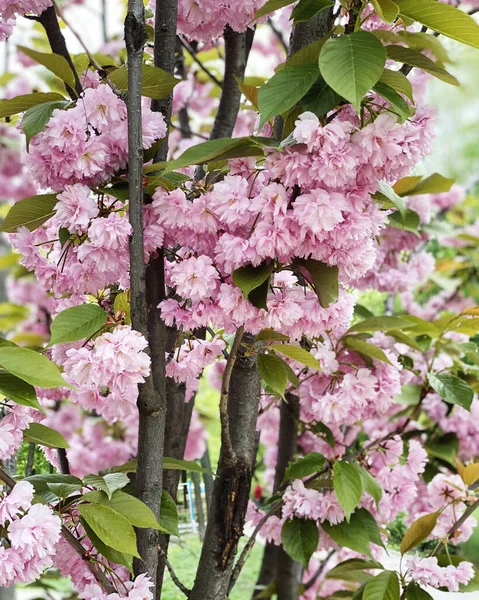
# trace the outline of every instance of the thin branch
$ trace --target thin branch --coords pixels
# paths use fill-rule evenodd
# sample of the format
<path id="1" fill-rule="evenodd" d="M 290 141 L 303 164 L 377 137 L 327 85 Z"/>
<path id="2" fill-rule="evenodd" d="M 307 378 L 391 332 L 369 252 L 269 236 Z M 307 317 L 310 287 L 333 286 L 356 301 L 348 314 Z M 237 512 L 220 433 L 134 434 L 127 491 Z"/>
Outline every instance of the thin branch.
<path id="1" fill-rule="evenodd" d="M 479 499 L 478 499 L 467 508 L 463 514 L 452 526 L 448 531 L 446 535 L 448 541 L 454 534 L 465 522 L 479 507 Z M 441 542 L 434 550 L 434 554 L 436 554 L 445 547 L 445 543 Z"/>
<path id="2" fill-rule="evenodd" d="M 63 11 L 56 1 L 57 0 L 52 0 L 53 4 L 57 13 L 85 51 L 92 66 L 96 69 L 112 90 L 117 96 L 123 99 L 125 98 L 125 94 L 109 79 L 107 73 L 91 53 L 79 34 L 66 19 Z"/>
<path id="3" fill-rule="evenodd" d="M 237 331 L 231 350 L 228 357 L 222 380 L 220 399 L 220 407 L 219 405 L 220 415 L 221 431 L 222 449 L 227 457 L 232 457 L 234 452 L 231 440 L 228 412 L 228 401 L 230 382 L 233 369 L 243 337 L 244 331 L 244 326 L 241 326 Z"/>
<path id="4" fill-rule="evenodd" d="M 289 49 L 288 43 L 286 41 L 281 30 L 278 29 L 271 18 L 268 18 L 268 24 L 280 43 L 284 50 L 286 54 L 287 55 L 288 55 Z"/>
<path id="5" fill-rule="evenodd" d="M 241 99 L 241 91 L 238 86 L 238 81 L 243 81 L 247 62 L 254 36 L 255 31 L 250 29 L 242 33 L 235 32 L 227 26 L 224 31 L 225 49 L 225 63 L 224 74 L 221 98 L 215 118 L 211 134 L 209 139 L 216 139 L 226 137 L 231 137 L 236 121 Z"/>
<path id="6" fill-rule="evenodd" d="M 269 518 L 278 512 L 282 505 L 282 501 L 274 504 L 271 508 L 261 519 L 258 523 L 245 546 L 238 559 L 232 572 L 228 587 L 228 593 L 232 590 L 244 566 L 249 553 L 255 544 L 257 536 L 264 525 Z"/>
<path id="7" fill-rule="evenodd" d="M 48 38 L 52 52 L 60 55 L 64 57 L 69 65 L 73 73 L 75 81 L 75 87 L 74 91 L 69 85 L 65 84 L 67 90 L 72 100 L 76 100 L 83 90 L 77 73 L 74 65 L 66 45 L 65 39 L 61 31 L 55 8 L 53 5 L 43 11 L 39 17 L 34 17 L 35 20 L 41 23 L 44 28 Z"/>
<path id="8" fill-rule="evenodd" d="M 326 557 L 322 562 L 314 574 L 304 585 L 304 591 L 306 591 L 312 587 L 316 582 L 323 572 L 332 556 L 335 554 L 336 550 L 331 550 Z"/>
<path id="9" fill-rule="evenodd" d="M 171 564 L 168 559 L 166 554 L 160 546 L 158 546 L 158 551 L 162 557 L 170 574 L 171 578 L 173 582 L 180 591 L 188 598 L 191 592 L 191 590 L 186 587 L 179 579 L 176 574 Z"/>
<path id="10" fill-rule="evenodd" d="M 222 89 L 223 85 L 221 81 L 209 70 L 199 58 L 194 48 L 184 39 L 180 36 L 178 36 L 181 44 L 186 50 L 191 57 L 198 65 L 203 72 L 208 75 L 209 78 L 218 86 Z"/>

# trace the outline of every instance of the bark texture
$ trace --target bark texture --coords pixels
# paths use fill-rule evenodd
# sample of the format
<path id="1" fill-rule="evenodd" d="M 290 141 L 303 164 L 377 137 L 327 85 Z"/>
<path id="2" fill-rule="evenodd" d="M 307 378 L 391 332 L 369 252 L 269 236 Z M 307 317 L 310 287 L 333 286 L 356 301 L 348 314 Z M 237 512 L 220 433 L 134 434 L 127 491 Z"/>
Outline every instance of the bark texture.
<path id="1" fill-rule="evenodd" d="M 255 356 L 247 356 L 240 350 L 231 374 L 228 401 L 228 413 L 232 451 L 224 452 L 222 448 L 215 480 L 203 547 L 194 586 L 189 596 L 190 600 L 224 600 L 228 594 L 228 587 L 239 540 L 242 535 L 256 454 L 256 425 L 261 386 Z"/>
<path id="2" fill-rule="evenodd" d="M 262 565 L 253 597 L 258 598 L 264 590 L 275 584 L 278 600 L 296 600 L 298 596 L 298 585 L 301 572 L 301 565 L 290 558 L 281 547 L 266 543 Z M 292 394 L 286 394 L 286 402 L 282 402 L 280 408 L 280 421 L 278 455 L 275 473 L 274 487 L 273 492 L 277 492 L 282 484 L 288 464 L 293 458 L 297 451 L 297 425 L 299 417 L 299 402 L 298 397 Z"/>
<path id="3" fill-rule="evenodd" d="M 130 244 L 131 311 L 133 328 L 142 333 L 149 342 L 152 373 L 140 387 L 138 400 L 139 424 L 138 466 L 136 476 L 136 489 L 138 497 L 149 506 L 157 518 L 160 514 L 162 483 L 162 461 L 165 406 L 164 375 L 164 351 L 161 357 L 162 339 L 151 326 L 151 314 L 156 311 L 155 294 L 151 292 L 164 289 L 162 278 L 147 282 L 144 259 L 143 214 L 144 201 L 142 184 L 143 154 L 141 115 L 141 91 L 143 56 L 143 47 L 146 40 L 144 21 L 144 9 L 142 0 L 128 0 L 128 11 L 125 21 L 125 38 L 128 56 L 128 96 L 127 101 L 128 117 L 129 177 L 129 216 L 133 231 Z M 137 529 L 138 549 L 142 559 L 134 559 L 135 574 L 147 572 L 155 583 L 158 560 L 157 546 L 159 533 L 151 529 Z"/>

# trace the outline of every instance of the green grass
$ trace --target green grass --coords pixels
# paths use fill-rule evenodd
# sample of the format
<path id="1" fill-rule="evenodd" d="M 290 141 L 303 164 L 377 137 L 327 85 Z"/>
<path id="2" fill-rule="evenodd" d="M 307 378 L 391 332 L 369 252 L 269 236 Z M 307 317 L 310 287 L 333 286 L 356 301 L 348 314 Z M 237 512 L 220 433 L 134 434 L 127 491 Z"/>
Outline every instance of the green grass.
<path id="1" fill-rule="evenodd" d="M 189 534 L 181 537 L 179 542 L 172 538 L 170 544 L 169 559 L 175 573 L 181 582 L 190 590 L 193 585 L 201 549 L 201 544 L 198 535 Z M 263 546 L 255 545 L 230 596 L 230 600 L 248 600 L 251 596 L 260 568 L 263 552 Z M 170 576 L 166 574 L 162 595 L 162 600 L 184 600 L 184 596 L 172 581 Z M 240 544 L 240 551 L 246 542 L 247 538 Z"/>

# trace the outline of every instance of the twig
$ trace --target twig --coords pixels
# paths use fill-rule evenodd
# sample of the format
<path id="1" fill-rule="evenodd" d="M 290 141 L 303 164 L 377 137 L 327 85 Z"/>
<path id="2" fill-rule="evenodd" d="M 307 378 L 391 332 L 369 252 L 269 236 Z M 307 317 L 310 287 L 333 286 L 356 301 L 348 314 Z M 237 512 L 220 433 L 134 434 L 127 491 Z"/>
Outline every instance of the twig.
<path id="1" fill-rule="evenodd" d="M 467 508 L 463 514 L 452 526 L 448 531 L 446 537 L 448 540 L 465 522 L 475 511 L 479 506 L 479 499 L 478 499 Z M 441 542 L 434 550 L 433 554 L 436 554 L 445 547 L 445 543 Z"/>
<path id="2" fill-rule="evenodd" d="M 220 415 L 221 431 L 222 449 L 225 453 L 226 456 L 232 457 L 234 452 L 231 440 L 228 413 L 228 403 L 229 389 L 232 372 L 243 337 L 244 331 L 244 326 L 241 326 L 237 331 L 231 350 L 228 357 L 222 380 L 220 399 L 220 407 L 219 405 Z"/>
<path id="3" fill-rule="evenodd" d="M 271 18 L 268 18 L 268 24 L 280 43 L 284 50 L 286 54 L 287 55 L 288 55 L 289 47 L 283 36 L 282 32 L 278 29 Z"/>
<path id="4" fill-rule="evenodd" d="M 179 36 L 180 42 L 183 47 L 184 47 L 191 57 L 212 81 L 222 89 L 224 85 L 218 79 L 203 63 L 198 57 L 197 53 L 194 49 L 186 40 Z"/>
<path id="5" fill-rule="evenodd" d="M 180 591 L 188 598 L 191 592 L 191 590 L 186 587 L 179 579 L 176 574 L 163 549 L 158 545 L 158 552 L 162 557 L 170 574 L 171 578 L 173 582 Z"/>
<path id="6" fill-rule="evenodd" d="M 331 550 L 326 557 L 322 562 L 315 573 L 304 585 L 303 591 L 306 591 L 312 587 L 323 572 L 325 568 L 331 557 L 335 554 L 336 550 Z"/>
<path id="7" fill-rule="evenodd" d="M 52 52 L 64 57 L 71 69 L 75 80 L 75 89 L 72 89 L 68 84 L 64 84 L 72 100 L 76 100 L 82 91 L 82 87 L 78 75 L 66 45 L 65 39 L 61 31 L 54 5 L 52 5 L 42 12 L 40 16 L 33 16 L 32 19 L 39 22 L 43 27 L 47 35 Z"/>
<path id="8" fill-rule="evenodd" d="M 53 5 L 57 13 L 83 48 L 91 64 L 106 81 L 106 82 L 115 94 L 122 99 L 125 99 L 125 93 L 118 88 L 109 78 L 106 72 L 91 53 L 79 34 L 71 25 L 67 20 L 62 9 L 58 4 L 56 0 L 52 0 Z"/>
<path id="9" fill-rule="evenodd" d="M 282 507 L 282 500 L 273 505 L 269 511 L 263 516 L 255 528 L 239 557 L 232 572 L 228 587 L 228 593 L 232 590 L 244 566 L 249 553 L 256 541 L 257 536 L 265 523 L 272 516 Z"/>

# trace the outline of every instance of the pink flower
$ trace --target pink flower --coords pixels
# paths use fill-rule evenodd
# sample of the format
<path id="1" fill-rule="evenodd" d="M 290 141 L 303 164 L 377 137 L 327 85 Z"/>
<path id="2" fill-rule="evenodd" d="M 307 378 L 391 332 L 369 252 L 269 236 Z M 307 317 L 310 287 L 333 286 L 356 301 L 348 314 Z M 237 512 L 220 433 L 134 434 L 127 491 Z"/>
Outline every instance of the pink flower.
<path id="1" fill-rule="evenodd" d="M 216 269 L 214 268 L 212 259 L 207 256 L 201 255 L 197 257 L 193 256 L 176 263 L 170 267 L 170 274 L 171 284 L 176 287 L 177 293 L 193 302 L 198 302 L 207 298 L 214 297 L 218 287 L 220 277 Z"/>
<path id="2" fill-rule="evenodd" d="M 28 481 L 19 481 L 9 494 L 4 496 L 2 500 L 0 500 L 0 525 L 6 525 L 6 521 L 12 521 L 20 510 L 26 511 L 30 508 L 34 493 L 34 488 Z"/>
<path id="3" fill-rule="evenodd" d="M 86 230 L 91 219 L 97 216 L 99 211 L 96 200 L 91 196 L 90 189 L 86 186 L 79 184 L 71 186 L 65 186 L 65 191 L 58 195 L 58 201 L 55 206 L 56 218 L 60 225 L 72 232 L 82 232 Z"/>

